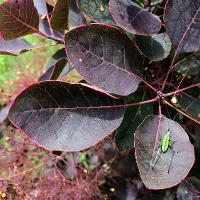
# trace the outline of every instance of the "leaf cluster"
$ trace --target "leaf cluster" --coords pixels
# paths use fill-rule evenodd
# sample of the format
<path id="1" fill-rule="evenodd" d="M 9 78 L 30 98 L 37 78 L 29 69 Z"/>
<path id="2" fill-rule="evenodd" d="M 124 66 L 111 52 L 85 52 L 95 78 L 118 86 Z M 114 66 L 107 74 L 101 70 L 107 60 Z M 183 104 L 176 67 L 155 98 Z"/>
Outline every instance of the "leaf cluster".
<path id="1" fill-rule="evenodd" d="M 190 139 L 196 137 L 193 133 L 187 134 L 191 130 L 186 123 L 188 121 L 199 127 L 200 109 L 200 71 L 199 61 L 200 39 L 200 0 L 170 0 L 138 1 L 124 0 L 62 0 L 52 1 L 38 0 L 15 1 L 7 0 L 0 4 L 0 53 L 16 56 L 27 51 L 32 51 L 38 49 L 23 38 L 27 34 L 36 34 L 40 37 L 44 37 L 54 41 L 56 45 L 63 45 L 49 60 L 43 73 L 36 83 L 23 90 L 13 101 L 9 111 L 9 118 L 13 125 L 23 132 L 38 145 L 48 150 L 74 152 L 87 149 L 95 145 L 114 132 L 114 141 L 120 151 L 127 151 L 134 148 L 136 161 L 142 180 L 146 187 L 150 189 L 164 189 L 177 185 L 187 176 L 195 161 L 195 151 Z M 171 163 L 170 174 L 167 170 L 171 159 L 171 151 L 164 152 L 152 170 L 151 166 L 157 156 L 157 147 L 161 138 L 170 129 L 175 155 Z M 82 76 L 82 81 L 75 83 L 66 82 L 64 77 L 75 69 Z M 185 188 L 188 184 L 182 184 Z M 200 146 L 195 146 L 198 150 Z"/>

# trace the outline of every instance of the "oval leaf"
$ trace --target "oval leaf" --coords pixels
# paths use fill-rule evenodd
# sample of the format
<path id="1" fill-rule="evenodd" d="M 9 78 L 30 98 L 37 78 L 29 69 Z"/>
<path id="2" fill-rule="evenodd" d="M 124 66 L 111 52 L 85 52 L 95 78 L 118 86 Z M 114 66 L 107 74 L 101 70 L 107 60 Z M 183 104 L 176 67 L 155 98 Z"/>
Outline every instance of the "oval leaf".
<path id="1" fill-rule="evenodd" d="M 75 68 L 83 77 L 86 80 L 90 83 L 111 93 L 122 95 L 127 95 L 137 90 L 138 86 L 141 81 L 139 77 L 141 73 L 140 68 L 142 64 L 142 57 L 138 49 L 134 45 L 130 39 L 124 34 L 120 32 L 117 28 L 109 27 L 105 25 L 95 24 L 91 24 L 86 26 L 82 26 L 72 30 L 66 34 L 65 40 L 65 44 L 69 60 L 71 61 L 71 63 Z"/>
<path id="2" fill-rule="evenodd" d="M 115 106 L 122 102 L 112 98 L 103 93 L 99 92 L 78 84 L 76 85 L 58 81 L 45 81 L 33 85 L 21 93 L 15 100 L 9 112 L 9 117 L 13 124 L 24 132 L 39 145 L 47 149 L 66 151 L 79 151 L 90 147 L 102 140 L 121 124 L 122 121 L 124 108 Z"/>
<path id="3" fill-rule="evenodd" d="M 161 22 L 159 18 L 155 15 L 151 14 L 148 10 L 143 9 L 135 3 L 129 0 L 111 0 L 110 3 L 110 7 L 111 13 L 113 17 L 117 24 L 125 30 L 134 34 L 145 35 L 151 35 L 155 33 L 159 32 L 161 26 Z"/>
<path id="4" fill-rule="evenodd" d="M 152 61 L 159 61 L 165 59 L 169 54 L 171 50 L 171 43 L 167 34 L 166 33 L 162 33 L 160 34 L 156 34 L 152 36 L 144 36 L 136 35 L 135 39 L 137 43 L 138 46 L 144 55 L 150 59 Z"/>
<path id="5" fill-rule="evenodd" d="M 39 16 L 37 10 L 34 5 L 33 0 L 19 1 L 14 1 L 8 0 L 1 4 L 0 5 L 0 33 L 6 41 L 7 40 L 16 39 L 16 38 L 29 34 L 37 32 L 39 27 Z"/>
<path id="6" fill-rule="evenodd" d="M 23 39 L 19 38 L 18 39 L 10 40 L 11 41 L 0 40 L 0 54 L 7 54 L 14 55 L 18 55 L 22 53 L 30 50 L 34 48 L 34 46 L 30 44 L 30 43 Z"/>
<path id="7" fill-rule="evenodd" d="M 200 19 L 199 21 L 200 15 L 200 0 L 168 0 L 166 4 L 164 18 L 166 29 L 169 36 L 172 42 L 172 43 L 177 50 L 178 53 L 191 52 L 196 51 L 200 49 Z"/>
<path id="8" fill-rule="evenodd" d="M 163 189 L 171 187 L 179 183 L 186 177 L 194 163 L 194 148 L 190 142 L 188 136 L 182 127 L 178 123 L 163 116 L 161 117 L 152 115 L 147 117 L 143 123 L 136 130 L 134 139 L 135 145 L 135 150 L 137 165 L 139 169 L 142 180 L 146 187 L 150 189 Z M 158 157 L 159 145 L 161 137 L 165 135 L 168 130 L 170 131 L 172 140 L 174 142 L 172 150 L 170 148 L 166 153 L 161 153 Z M 154 168 L 152 168 L 152 163 L 155 163 Z"/>
<path id="9" fill-rule="evenodd" d="M 88 0 L 80 0 L 80 8 L 86 16 L 87 17 L 92 20 L 96 22 L 107 24 L 115 24 L 113 19 L 109 11 L 108 2 L 110 1 L 106 0 L 100 0 L 102 1 L 96 0 L 92 0 L 94 1 Z"/>

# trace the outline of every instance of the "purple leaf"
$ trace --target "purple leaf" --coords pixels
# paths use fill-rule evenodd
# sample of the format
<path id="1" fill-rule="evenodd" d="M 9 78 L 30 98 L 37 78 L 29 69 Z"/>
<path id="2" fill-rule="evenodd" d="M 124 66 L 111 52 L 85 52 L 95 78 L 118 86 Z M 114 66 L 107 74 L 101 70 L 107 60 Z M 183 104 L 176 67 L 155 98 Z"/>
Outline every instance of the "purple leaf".
<path id="1" fill-rule="evenodd" d="M 158 16 L 152 14 L 148 11 L 144 9 L 143 9 L 135 3 L 129 0 L 111 0 L 110 3 L 110 10 L 113 17 L 117 24 L 122 28 L 127 31 L 133 33 L 131 34 L 146 35 L 151 35 L 159 32 L 161 26 L 161 22 Z"/>
<path id="2" fill-rule="evenodd" d="M 69 0 L 57 0 L 55 5 L 54 8 L 53 12 L 50 19 L 51 26 L 53 30 L 57 31 L 61 31 L 67 29 L 68 29 L 68 14 Z"/>
<path id="3" fill-rule="evenodd" d="M 200 0 L 168 0 L 166 4 L 164 18 L 166 29 L 174 47 L 176 48 L 178 53 L 191 52 L 196 51 L 200 49 L 200 19 L 199 21 L 200 15 Z"/>
<path id="4" fill-rule="evenodd" d="M 0 54 L 7 54 L 14 55 L 18 55 L 22 53 L 30 50 L 34 48 L 34 46 L 29 43 L 25 40 L 20 38 L 12 40 L 9 41 L 1 40 L 0 41 Z"/>
<path id="5" fill-rule="evenodd" d="M 45 0 L 38 0 L 40 1 L 36 0 L 33 0 L 35 6 L 37 10 L 39 15 L 43 16 L 48 15 L 47 8 L 47 6 Z"/>
<path id="6" fill-rule="evenodd" d="M 47 70 L 39 79 L 39 81 L 50 80 L 55 80 L 59 77 L 67 63 L 67 59 L 66 58 L 62 58 L 56 62 L 55 65 L 54 65 Z"/>
<path id="7" fill-rule="evenodd" d="M 16 1 L 12 0 L 8 0 L 1 4 L 0 5 L 0 32 L 4 39 L 7 40 L 11 40 L 25 35 L 34 33 L 38 31 L 39 25 L 39 16 L 37 10 L 34 6 L 33 0 L 18 0 Z"/>
<path id="8" fill-rule="evenodd" d="M 83 77 L 87 81 L 108 92 L 120 95 L 127 95 L 137 90 L 138 86 L 141 81 L 141 75 L 140 68 L 142 65 L 142 57 L 138 49 L 128 37 L 116 28 L 104 25 L 98 24 L 91 24 L 86 26 L 82 26 L 72 30 L 66 34 L 65 40 L 65 44 L 68 56 L 71 63 L 75 68 Z"/>
<path id="9" fill-rule="evenodd" d="M 73 29 L 74 28 L 83 24 L 86 24 L 86 20 L 79 8 L 80 7 L 79 2 L 79 0 L 70 0 L 69 5 L 69 10 L 68 25 L 69 30 Z"/>
<path id="10" fill-rule="evenodd" d="M 137 129 L 135 133 L 134 141 L 135 145 L 135 150 L 137 165 L 139 169 L 141 178 L 146 187 L 150 189 L 163 189 L 171 187 L 176 185 L 182 181 L 186 177 L 193 165 L 195 159 L 194 154 L 194 148 L 190 142 L 187 134 L 184 130 L 178 123 L 163 116 L 162 117 L 153 115 L 147 117 L 141 125 Z M 161 137 L 165 135 L 168 130 L 169 130 L 171 134 L 171 138 L 174 143 L 172 149 L 168 149 L 168 152 L 162 153 L 158 157 L 158 152 L 160 149 L 159 145 Z M 154 162 L 155 164 L 153 169 L 152 167 Z"/>
<path id="11" fill-rule="evenodd" d="M 48 61 L 46 65 L 44 70 L 46 74 L 47 73 L 50 71 L 51 73 L 52 71 L 54 68 L 54 67 L 59 60 L 63 59 L 67 59 L 67 57 L 64 47 L 63 49 L 59 49 Z M 67 62 L 59 76 L 60 77 L 61 77 L 67 74 L 73 69 L 72 65 L 68 62 Z"/>
<path id="12" fill-rule="evenodd" d="M 45 81 L 33 85 L 22 92 L 15 100 L 9 112 L 9 117 L 13 124 L 24 132 L 39 145 L 47 149 L 66 151 L 79 151 L 90 147 L 102 140 L 116 129 L 122 121 L 124 109 L 120 106 L 115 106 L 118 104 L 122 104 L 121 100 L 116 100 L 105 94 L 91 89 L 80 84 L 73 84 L 57 81 Z"/>
<path id="13" fill-rule="evenodd" d="M 56 40 L 63 40 L 64 38 L 64 31 L 56 32 L 54 32 L 51 28 L 47 19 L 42 19 L 44 20 L 40 20 L 39 29 L 42 34 L 44 34 L 45 37 L 50 38 L 54 38 Z"/>
<path id="14" fill-rule="evenodd" d="M 39 30 L 41 35 L 47 38 L 54 39 L 55 41 L 63 43 L 63 41 L 62 41 L 64 37 L 64 31 L 53 31 L 51 27 L 50 26 L 50 19 L 49 19 L 51 15 L 53 10 L 53 6 L 47 6 L 46 2 L 44 0 L 38 1 L 39 0 L 34 0 L 34 2 L 36 9 L 37 9 L 40 16 L 39 25 Z"/>

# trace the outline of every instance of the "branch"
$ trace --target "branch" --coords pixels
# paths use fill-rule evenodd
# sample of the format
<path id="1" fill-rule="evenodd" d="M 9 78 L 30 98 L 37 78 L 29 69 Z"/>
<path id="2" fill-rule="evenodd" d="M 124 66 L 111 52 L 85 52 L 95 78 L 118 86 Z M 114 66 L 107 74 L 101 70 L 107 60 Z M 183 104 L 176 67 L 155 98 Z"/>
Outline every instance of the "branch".
<path id="1" fill-rule="evenodd" d="M 174 109 L 178 112 L 180 113 L 191 120 L 199 124 L 200 124 L 200 121 L 197 120 L 193 118 L 187 114 L 180 110 L 175 107 L 167 101 L 165 100 L 163 100 L 163 103 L 169 106 Z"/>
<path id="2" fill-rule="evenodd" d="M 199 83 L 192 85 L 185 88 L 180 89 L 173 92 L 172 92 L 165 94 L 164 93 L 164 97 L 165 97 L 177 94 L 178 93 L 182 92 L 186 90 L 188 90 L 192 88 L 200 86 L 200 83 Z"/>

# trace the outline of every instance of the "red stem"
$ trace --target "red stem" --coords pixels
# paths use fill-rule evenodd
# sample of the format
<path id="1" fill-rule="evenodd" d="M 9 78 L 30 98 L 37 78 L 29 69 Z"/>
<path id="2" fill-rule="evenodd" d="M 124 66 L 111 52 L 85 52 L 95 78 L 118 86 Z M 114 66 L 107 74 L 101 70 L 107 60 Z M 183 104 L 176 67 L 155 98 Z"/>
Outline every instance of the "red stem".
<path id="1" fill-rule="evenodd" d="M 193 118 L 187 114 L 180 110 L 175 107 L 168 102 L 169 101 L 163 100 L 163 103 L 171 107 L 186 117 L 195 122 L 199 124 L 200 124 L 200 121 L 197 120 Z"/>
<path id="2" fill-rule="evenodd" d="M 164 97 L 170 96 L 181 92 L 195 87 L 198 86 L 200 86 L 200 83 L 198 83 L 193 85 L 192 85 L 185 88 L 180 89 L 173 92 L 172 92 L 165 94 L 164 93 Z"/>
<path id="3" fill-rule="evenodd" d="M 161 90 L 162 93 L 165 87 L 166 83 L 170 73 L 173 67 L 174 63 L 176 59 L 176 56 L 177 56 L 177 51 L 175 53 L 172 61 L 164 81 L 164 79 L 163 85 Z M 178 50 L 178 49 L 177 49 Z"/>

